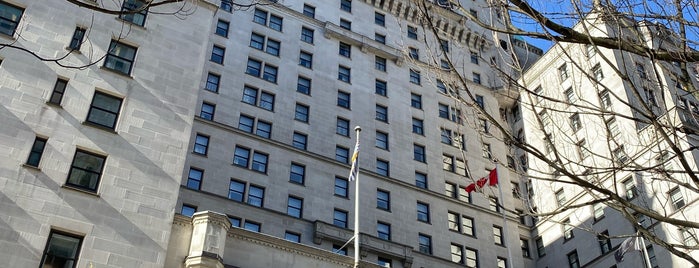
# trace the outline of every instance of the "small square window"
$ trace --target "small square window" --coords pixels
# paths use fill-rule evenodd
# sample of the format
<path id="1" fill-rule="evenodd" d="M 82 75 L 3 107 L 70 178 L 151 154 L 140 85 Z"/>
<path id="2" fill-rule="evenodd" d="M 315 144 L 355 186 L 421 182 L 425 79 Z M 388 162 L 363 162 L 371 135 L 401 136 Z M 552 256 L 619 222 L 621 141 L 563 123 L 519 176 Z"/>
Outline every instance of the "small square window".
<path id="1" fill-rule="evenodd" d="M 376 173 L 383 176 L 389 177 L 390 175 L 390 164 L 388 161 L 380 159 L 377 159 L 376 162 Z"/>
<path id="2" fill-rule="evenodd" d="M 76 150 L 66 183 L 66 185 L 86 190 L 92 192 L 96 192 L 101 178 L 106 157 L 80 150 Z"/>
<path id="3" fill-rule="evenodd" d="M 28 158 L 26 164 L 27 165 L 35 167 L 38 167 L 44 151 L 47 140 L 46 138 L 36 137 L 33 144 Z"/>
<path id="4" fill-rule="evenodd" d="M 334 190 L 334 194 L 338 196 L 344 197 L 348 197 L 348 185 L 349 183 L 347 179 L 339 178 L 340 177 L 335 177 Z"/>
<path id="5" fill-rule="evenodd" d="M 421 253 L 430 255 L 432 254 L 432 250 L 431 237 L 427 235 L 421 234 L 420 233 L 418 237 L 419 239 L 419 250 Z"/>
<path id="6" fill-rule="evenodd" d="M 288 198 L 287 211 L 287 215 L 297 218 L 302 218 L 303 206 L 303 199 L 292 196 L 289 196 Z"/>
<path id="7" fill-rule="evenodd" d="M 225 53 L 225 48 L 223 47 L 214 45 L 212 51 L 210 59 L 210 61 L 220 64 L 223 64 Z"/>
<path id="8" fill-rule="evenodd" d="M 292 140 L 292 146 L 298 149 L 302 150 L 306 150 L 307 148 L 307 142 L 308 136 L 305 134 L 294 132 Z"/>
<path id="9" fill-rule="evenodd" d="M 99 92 L 95 92 L 87 117 L 86 121 L 93 124 L 110 129 L 115 129 L 115 128 L 122 102 L 121 98 L 116 97 Z"/>
<path id="10" fill-rule="evenodd" d="M 420 85 L 421 83 L 421 76 L 420 72 L 416 71 L 417 70 L 410 69 L 410 82 L 414 84 Z"/>
<path id="11" fill-rule="evenodd" d="M 235 201 L 242 202 L 243 202 L 245 191 L 246 184 L 243 182 L 235 180 L 231 180 L 229 184 L 229 189 L 228 198 Z"/>
<path id="12" fill-rule="evenodd" d="M 419 109 L 422 109 L 422 96 L 418 94 L 412 93 L 411 94 L 411 107 Z"/>
<path id="13" fill-rule="evenodd" d="M 296 106 L 294 119 L 303 122 L 308 123 L 309 121 L 309 106 L 297 103 Z"/>
<path id="14" fill-rule="evenodd" d="M 388 240 L 390 241 L 391 239 L 391 225 L 387 223 L 381 222 L 377 222 L 377 236 L 379 239 Z"/>
<path id="15" fill-rule="evenodd" d="M 14 6 L 4 2 L 0 2 L 0 8 L 3 12 L 0 15 L 0 33 L 10 36 L 13 36 L 19 23 L 24 11 L 24 9 Z"/>
<path id="16" fill-rule="evenodd" d="M 385 23 L 386 17 L 385 19 L 385 14 L 377 12 L 375 12 L 375 24 L 381 26 L 385 27 Z"/>
<path id="17" fill-rule="evenodd" d="M 196 154 L 203 155 L 207 155 L 209 143 L 209 137 L 205 135 L 200 134 L 196 134 L 195 139 L 195 141 L 193 151 Z"/>
<path id="18" fill-rule="evenodd" d="M 345 163 L 349 163 L 349 149 L 344 147 L 338 146 L 336 146 L 336 148 L 335 159 L 340 162 Z"/>
<path id="19" fill-rule="evenodd" d="M 127 45 L 114 40 L 112 40 L 109 47 L 105 60 L 104 65 L 105 68 L 124 74 L 129 75 L 131 72 L 135 57 L 137 48 L 132 46 Z"/>
<path id="20" fill-rule="evenodd" d="M 267 171 L 268 158 L 269 158 L 267 154 L 259 152 L 254 152 L 253 155 L 251 169 L 262 173 L 266 173 Z"/>
<path id="21" fill-rule="evenodd" d="M 311 80 L 307 78 L 299 76 L 297 82 L 297 92 L 308 95 L 312 94 L 311 93 Z"/>
<path id="22" fill-rule="evenodd" d="M 474 72 L 472 73 L 473 77 L 473 82 L 477 84 L 481 84 L 481 75 L 478 73 Z"/>
<path id="23" fill-rule="evenodd" d="M 287 231 L 286 230 L 284 239 L 292 242 L 299 243 L 300 243 L 300 234 L 294 233 Z"/>
<path id="24" fill-rule="evenodd" d="M 340 27 L 344 29 L 352 31 L 351 30 L 351 21 L 345 20 L 346 19 L 341 19 L 340 22 Z"/>
<path id="25" fill-rule="evenodd" d="M 374 40 L 381 44 L 386 44 L 386 35 L 381 34 L 377 33 L 375 33 L 375 35 Z"/>
<path id="26" fill-rule="evenodd" d="M 65 93 L 65 90 L 67 86 L 68 80 L 58 78 L 55 84 L 49 100 L 48 102 L 52 104 L 60 105 L 62 101 L 62 99 Z"/>
<path id="27" fill-rule="evenodd" d="M 147 8 L 142 8 L 147 4 L 141 0 L 124 0 L 122 5 L 121 12 L 124 12 L 118 17 L 123 20 L 134 24 L 140 26 L 144 25 L 147 14 Z M 141 10 L 134 13 L 127 13 L 133 11 L 137 10 Z"/>
<path id="28" fill-rule="evenodd" d="M 314 30 L 304 27 L 302 27 L 301 37 L 301 41 L 311 44 L 315 43 L 314 42 Z"/>
<path id="29" fill-rule="evenodd" d="M 415 144 L 414 145 L 414 160 L 420 162 L 425 163 L 426 161 L 426 156 L 425 147 L 421 145 Z"/>
<path id="30" fill-rule="evenodd" d="M 190 189 L 196 190 L 200 190 L 201 185 L 203 177 L 203 172 L 205 171 L 196 168 L 192 168 L 190 167 L 186 186 Z"/>
<path id="31" fill-rule="evenodd" d="M 351 12 L 352 7 L 352 3 L 351 0 L 341 0 L 340 6 L 341 10 L 348 12 Z"/>
<path id="32" fill-rule="evenodd" d="M 338 80 L 348 83 L 350 83 L 351 79 L 351 69 L 347 67 L 341 66 L 339 66 L 338 69 Z"/>
<path id="33" fill-rule="evenodd" d="M 412 26 L 408 26 L 407 29 L 407 34 L 408 38 L 417 40 L 418 36 L 417 31 L 417 27 Z"/>
<path id="34" fill-rule="evenodd" d="M 236 146 L 234 151 L 234 155 L 233 164 L 244 168 L 247 168 L 249 164 L 250 149 L 238 146 Z"/>
<path id="35" fill-rule="evenodd" d="M 383 96 L 387 96 L 387 82 L 385 81 L 380 80 L 376 79 L 375 82 L 375 93 L 378 95 Z"/>
<path id="36" fill-rule="evenodd" d="M 54 230 L 51 230 L 42 257 L 40 267 L 76 267 L 77 264 L 83 237 L 70 234 Z"/>
<path id="37" fill-rule="evenodd" d="M 245 229 L 254 232 L 260 232 L 261 230 L 261 224 L 259 223 L 254 222 L 246 220 L 243 227 Z"/>
<path id="38" fill-rule="evenodd" d="M 351 45 L 341 42 L 339 44 L 339 55 L 349 58 L 351 57 Z"/>
<path id="39" fill-rule="evenodd" d="M 290 182 L 296 183 L 299 184 L 304 184 L 305 178 L 305 166 L 300 164 L 292 163 L 290 169 Z"/>
<path id="40" fill-rule="evenodd" d="M 262 207 L 264 206 L 264 200 L 265 188 L 260 187 L 258 186 L 250 185 L 248 190 L 248 194 L 247 203 L 253 206 Z"/>
<path id="41" fill-rule="evenodd" d="M 311 6 L 307 4 L 304 4 L 303 9 L 303 14 L 308 17 L 313 18 L 315 17 L 315 7 Z"/>
<path id="42" fill-rule="evenodd" d="M 228 37 L 229 27 L 229 22 L 221 20 L 218 20 L 215 32 L 215 34 L 220 35 L 218 36 Z"/>
<path id="43" fill-rule="evenodd" d="M 385 58 L 379 56 L 375 56 L 375 69 L 381 71 L 386 72 L 386 65 L 387 63 Z"/>
<path id="44" fill-rule="evenodd" d="M 415 171 L 415 185 L 420 188 L 425 189 L 429 188 L 428 187 L 428 185 L 427 174 Z"/>
<path id="45" fill-rule="evenodd" d="M 203 119 L 210 120 L 214 120 L 215 108 L 216 106 L 213 104 L 208 103 L 204 102 L 201 107 L 200 113 L 200 117 Z"/>
<path id="46" fill-rule="evenodd" d="M 68 47 L 71 50 L 80 50 L 81 46 L 83 42 L 86 31 L 86 29 L 81 27 L 76 27 Z"/>
<path id="47" fill-rule="evenodd" d="M 349 120 L 337 117 L 336 133 L 343 136 L 349 137 Z"/>
<path id="48" fill-rule="evenodd" d="M 390 192 L 378 189 L 377 190 L 377 208 L 384 210 L 390 211 L 391 207 L 390 200 Z"/>
<path id="49" fill-rule="evenodd" d="M 312 68 L 313 56 L 313 54 L 307 52 L 301 51 L 299 55 L 299 65 L 308 68 Z"/>
<path id="50" fill-rule="evenodd" d="M 339 106 L 345 108 L 350 109 L 350 97 L 351 97 L 350 93 L 345 92 L 341 91 L 338 91 L 337 104 Z"/>
<path id="51" fill-rule="evenodd" d="M 375 115 L 376 120 L 384 122 L 388 122 L 388 107 L 380 105 L 377 104 L 376 107 L 376 117 Z"/>
<path id="52" fill-rule="evenodd" d="M 220 6 L 220 10 L 221 9 L 228 12 L 232 12 L 232 0 L 221 0 Z"/>
<path id="53" fill-rule="evenodd" d="M 380 131 L 377 131 L 376 134 L 376 140 L 375 144 L 377 148 L 382 148 L 380 149 L 388 150 L 389 146 L 388 134 Z"/>
<path id="54" fill-rule="evenodd" d="M 417 202 L 417 217 L 418 221 L 429 223 L 430 221 L 429 205 L 425 203 L 419 202 Z"/>
<path id="55" fill-rule="evenodd" d="M 347 222 L 348 224 L 348 214 L 346 211 L 338 210 L 340 209 L 335 209 L 333 215 L 333 224 L 338 227 L 342 228 L 346 228 L 348 227 Z"/>
<path id="56" fill-rule="evenodd" d="M 211 73 L 208 73 L 206 82 L 205 89 L 214 92 L 218 92 L 220 83 L 220 75 L 215 74 Z"/>
<path id="57" fill-rule="evenodd" d="M 419 135 L 424 135 L 424 125 L 423 120 L 417 119 L 418 118 L 413 118 L 412 121 L 412 132 Z"/>

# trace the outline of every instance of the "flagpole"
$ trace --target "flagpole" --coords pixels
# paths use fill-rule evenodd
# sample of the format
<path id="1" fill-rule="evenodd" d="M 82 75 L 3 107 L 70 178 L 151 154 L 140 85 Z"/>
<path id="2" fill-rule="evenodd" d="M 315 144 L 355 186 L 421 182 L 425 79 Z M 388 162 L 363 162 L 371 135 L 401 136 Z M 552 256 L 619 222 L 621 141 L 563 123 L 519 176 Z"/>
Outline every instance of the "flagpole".
<path id="1" fill-rule="evenodd" d="M 503 224 L 503 245 L 506 247 L 508 255 L 508 267 L 514 267 L 513 262 L 511 250 L 506 241 L 507 241 L 508 236 L 506 214 L 505 215 L 506 210 L 505 209 L 503 200 L 502 183 L 499 177 L 498 179 L 499 201 L 501 208 L 502 212 Z M 499 164 L 496 160 L 495 165 L 495 166 L 497 177 L 501 174 L 498 169 L 499 168 Z"/>
<path id="2" fill-rule="evenodd" d="M 640 240 L 641 240 L 642 248 L 642 254 L 644 258 L 644 266 L 650 268 L 652 268 L 648 254 L 645 244 L 643 236 L 640 236 L 640 232 L 638 232 Z"/>
<path id="3" fill-rule="evenodd" d="M 354 268 L 359 268 L 359 263 L 360 259 L 359 258 L 360 254 L 359 243 L 359 177 L 359 163 L 358 159 L 355 159 L 354 166 L 353 168 L 356 169 L 356 173 L 354 177 L 355 185 L 355 193 L 354 208 L 355 212 L 354 219 Z M 359 135 L 361 131 L 361 127 L 357 126 L 354 129 L 356 133 L 356 139 L 357 139 L 356 143 L 359 144 Z M 354 149 L 358 151 L 358 147 Z"/>

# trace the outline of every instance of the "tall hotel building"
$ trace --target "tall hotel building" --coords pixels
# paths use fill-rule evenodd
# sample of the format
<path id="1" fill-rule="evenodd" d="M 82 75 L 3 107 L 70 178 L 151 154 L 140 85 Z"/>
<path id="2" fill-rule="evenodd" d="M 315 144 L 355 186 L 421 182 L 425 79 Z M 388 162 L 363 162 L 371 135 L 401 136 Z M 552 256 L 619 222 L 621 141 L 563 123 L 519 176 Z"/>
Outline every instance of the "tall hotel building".
<path id="1" fill-rule="evenodd" d="M 697 223 L 697 194 L 690 175 L 697 172 L 697 159 L 699 102 L 696 97 L 697 73 L 693 64 L 687 62 L 689 78 L 683 84 L 681 64 L 654 60 L 634 54 L 589 45 L 569 44 L 556 44 L 522 75 L 521 83 L 528 87 L 521 94 L 521 119 L 514 126 L 536 151 L 522 157 L 528 161 L 528 174 L 531 180 L 528 202 L 532 211 L 543 214 L 532 233 L 538 267 L 646 267 L 639 251 L 627 253 L 622 263 L 615 263 L 614 252 L 626 238 L 640 234 L 647 237 L 651 234 L 659 240 L 644 239 L 650 267 L 691 267 L 691 263 L 657 244 L 667 243 L 680 254 L 685 254 L 697 260 L 699 252 L 690 248 L 697 245 L 696 229 L 668 223 L 673 220 Z M 604 12 L 615 12 L 603 7 L 599 7 L 574 29 L 584 32 L 583 23 L 593 36 L 620 36 L 631 43 L 663 51 L 677 51 L 678 38 L 662 25 L 646 21 L 637 22 L 623 17 L 612 20 L 606 19 Z M 652 218 L 648 214 L 669 219 L 664 223 Z M 539 154 L 552 161 L 547 163 L 532 155 Z"/>
<path id="2" fill-rule="evenodd" d="M 494 66 L 509 66 L 512 46 L 508 36 L 498 36 L 475 25 L 468 15 L 496 23 L 502 18 L 483 1 L 462 1 L 468 17 L 439 3 L 398 0 L 323 0 L 266 2 L 246 9 L 226 1 L 187 1 L 138 11 L 140 1 L 81 1 L 87 8 L 59 1 L 0 0 L 0 42 L 12 46 L 0 48 L 0 154 L 0 259 L 10 267 L 352 267 L 352 222 L 359 217 L 362 267 L 534 267 L 530 220 L 510 212 L 527 210 L 519 196 L 521 186 L 509 147 L 502 142 L 500 130 L 490 127 L 480 110 L 503 116 L 500 107 L 513 105 L 514 100 L 506 95 Z M 462 189 L 496 167 L 495 158 L 503 162 L 498 171 L 502 201 L 495 186 L 470 195 Z M 350 158 L 356 140 L 354 126 L 361 126 L 360 188 L 348 181 Z M 137 11 L 121 16 L 93 12 L 90 7 Z M 440 32 L 424 32 L 425 13 Z M 458 87 L 454 71 L 466 78 L 467 89 Z M 353 208 L 355 191 L 359 191 L 360 215 Z M 507 126 L 505 116 L 494 118 Z M 450 54 L 451 66 L 442 53 Z"/>

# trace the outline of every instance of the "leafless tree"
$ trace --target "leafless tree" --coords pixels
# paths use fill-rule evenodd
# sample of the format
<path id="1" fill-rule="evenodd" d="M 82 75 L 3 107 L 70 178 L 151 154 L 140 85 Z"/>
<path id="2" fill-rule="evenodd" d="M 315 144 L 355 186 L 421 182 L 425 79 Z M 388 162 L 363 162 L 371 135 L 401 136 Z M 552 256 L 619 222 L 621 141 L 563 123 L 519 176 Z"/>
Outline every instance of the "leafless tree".
<path id="1" fill-rule="evenodd" d="M 523 178 L 536 181 L 541 185 L 565 185 L 573 190 L 575 198 L 559 200 L 563 205 L 545 206 L 541 204 L 555 202 L 530 195 L 524 200 L 532 216 L 554 222 L 562 215 L 601 204 L 619 213 L 647 239 L 698 267 L 699 261 L 690 253 L 698 248 L 696 234 L 699 225 L 689 209 L 699 193 L 696 138 L 699 133 L 699 96 L 696 63 L 699 59 L 697 44 L 699 29 L 697 4 L 692 1 L 636 1 L 574 0 L 563 2 L 489 0 L 483 5 L 472 8 L 461 6 L 458 1 L 440 0 L 416 0 L 412 2 L 419 11 L 419 21 L 425 32 L 428 60 L 413 60 L 409 63 L 434 75 L 438 90 L 452 97 L 462 122 L 474 122 L 471 128 L 480 128 L 479 119 L 486 119 L 495 133 L 478 132 L 478 138 L 488 135 L 499 139 L 510 147 L 508 155 L 526 156 L 517 170 Z M 564 65 L 547 67 L 551 72 L 527 70 L 522 55 L 514 52 L 517 39 L 513 36 L 550 40 Z M 468 51 L 477 51 L 483 47 L 500 47 L 500 55 L 479 56 L 497 75 L 490 77 L 472 77 L 465 63 L 469 61 Z M 482 82 L 497 95 L 501 105 L 500 110 L 484 109 L 474 93 Z M 468 34 L 445 22 L 453 15 L 464 16 L 463 24 L 476 26 Z M 670 226 L 688 236 L 670 239 L 658 233 Z M 527 138 L 514 128 L 522 114 L 527 114 Z M 522 75 L 538 71 L 537 75 L 555 74 L 553 79 Z M 440 40 L 450 40 L 457 49 L 439 46 Z M 602 78 L 614 76 L 613 84 Z M 593 230 L 582 224 L 575 228 Z M 410 48 L 406 48 L 407 57 L 412 58 Z M 561 80 L 569 80 L 563 89 Z M 634 182 L 625 188 L 628 178 Z"/>

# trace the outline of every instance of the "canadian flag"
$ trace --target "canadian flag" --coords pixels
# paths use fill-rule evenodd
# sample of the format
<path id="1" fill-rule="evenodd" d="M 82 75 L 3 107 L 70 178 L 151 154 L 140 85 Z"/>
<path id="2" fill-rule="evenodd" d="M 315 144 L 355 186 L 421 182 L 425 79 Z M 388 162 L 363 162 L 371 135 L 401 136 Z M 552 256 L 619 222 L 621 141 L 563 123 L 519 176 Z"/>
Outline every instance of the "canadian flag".
<path id="1" fill-rule="evenodd" d="M 481 188 L 487 184 L 490 186 L 494 186 L 498 184 L 498 180 L 497 169 L 496 167 L 495 169 L 491 170 L 487 177 L 485 177 L 481 178 L 474 183 L 472 183 L 465 187 L 465 190 L 469 193 L 475 190 L 481 189 Z"/>

